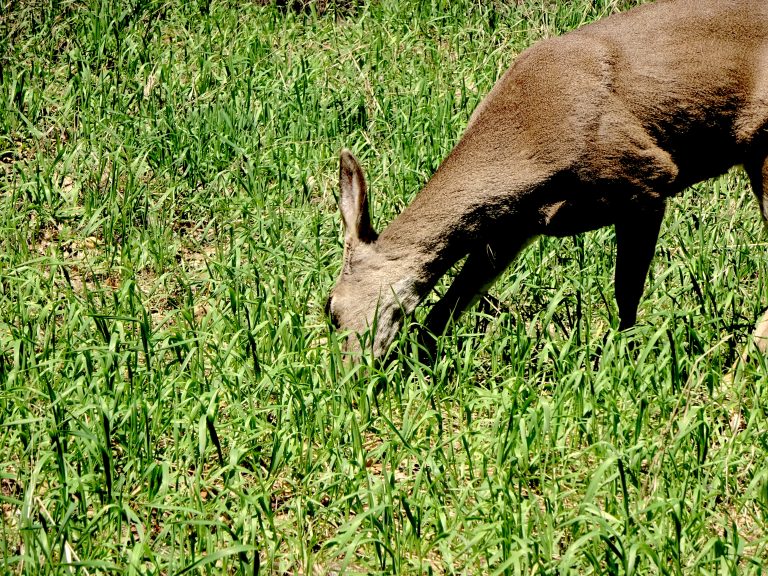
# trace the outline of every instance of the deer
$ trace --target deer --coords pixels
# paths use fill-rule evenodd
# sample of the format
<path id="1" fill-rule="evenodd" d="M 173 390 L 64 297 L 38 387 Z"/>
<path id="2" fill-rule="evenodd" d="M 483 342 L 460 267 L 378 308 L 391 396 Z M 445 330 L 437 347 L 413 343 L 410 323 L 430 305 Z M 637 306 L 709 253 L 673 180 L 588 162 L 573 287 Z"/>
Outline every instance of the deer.
<path id="1" fill-rule="evenodd" d="M 617 13 L 557 37 L 542 40 L 520 53 L 474 110 L 459 141 L 409 205 L 378 234 L 371 224 L 365 176 L 355 156 L 347 149 L 340 151 L 338 204 L 343 224 L 343 260 L 340 274 L 325 306 L 333 326 L 349 335 L 343 348 L 350 354 L 360 351 L 365 333 L 374 358 L 383 357 L 404 322 L 452 267 L 467 258 L 444 294 L 430 309 L 423 324 L 427 332 L 439 336 L 469 307 L 478 301 L 525 246 L 539 236 L 564 237 L 614 225 L 616 244 L 614 290 L 621 332 L 634 326 L 668 199 L 694 184 L 716 177 L 741 165 L 757 198 L 764 224 L 768 225 L 768 3 L 764 0 L 661 0 Z"/>

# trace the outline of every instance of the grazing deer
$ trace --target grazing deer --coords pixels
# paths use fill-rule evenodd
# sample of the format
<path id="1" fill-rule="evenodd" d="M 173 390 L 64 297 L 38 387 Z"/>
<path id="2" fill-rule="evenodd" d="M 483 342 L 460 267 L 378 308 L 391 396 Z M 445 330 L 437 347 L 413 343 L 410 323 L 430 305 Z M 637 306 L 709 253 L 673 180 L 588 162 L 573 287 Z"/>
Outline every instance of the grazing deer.
<path id="1" fill-rule="evenodd" d="M 666 199 L 697 182 L 723 174 L 734 165 L 743 164 L 759 202 L 764 222 L 768 222 L 768 0 L 661 0 L 607 18 L 556 38 L 541 41 L 521 54 L 475 110 L 460 141 L 411 204 L 379 234 L 371 227 L 364 175 L 354 156 L 345 149 L 340 154 L 340 207 L 344 228 L 343 268 L 326 306 L 335 327 L 361 334 L 371 329 L 373 354 L 381 357 L 393 340 L 405 314 L 410 314 L 452 265 L 467 255 L 465 264 L 442 299 L 429 312 L 425 326 L 436 335 L 483 294 L 523 247 L 538 235 L 567 236 L 614 224 L 617 244 L 615 291 L 622 330 L 633 325 L 664 213 Z M 346 347 L 358 348 L 357 340 L 351 337 Z"/>

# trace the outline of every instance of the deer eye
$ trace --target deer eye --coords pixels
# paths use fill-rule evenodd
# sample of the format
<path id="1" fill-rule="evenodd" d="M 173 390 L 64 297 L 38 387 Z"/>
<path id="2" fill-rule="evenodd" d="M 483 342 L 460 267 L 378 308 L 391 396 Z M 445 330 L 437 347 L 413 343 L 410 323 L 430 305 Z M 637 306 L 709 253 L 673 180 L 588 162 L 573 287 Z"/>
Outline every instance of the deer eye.
<path id="1" fill-rule="evenodd" d="M 324 313 L 326 316 L 330 316 L 331 308 L 331 297 L 329 296 L 326 301 L 325 305 L 324 306 Z"/>
<path id="2" fill-rule="evenodd" d="M 335 329 L 339 329 L 339 322 L 337 314 L 332 310 L 332 297 L 329 297 L 326 302 L 324 309 L 324 314 L 330 319 L 331 323 Z"/>

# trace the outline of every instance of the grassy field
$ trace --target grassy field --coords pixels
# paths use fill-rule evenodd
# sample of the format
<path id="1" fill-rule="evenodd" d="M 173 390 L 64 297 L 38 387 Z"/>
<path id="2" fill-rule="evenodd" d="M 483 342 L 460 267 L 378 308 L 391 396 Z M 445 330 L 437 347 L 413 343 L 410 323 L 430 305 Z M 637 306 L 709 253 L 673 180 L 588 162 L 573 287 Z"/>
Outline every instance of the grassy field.
<path id="1" fill-rule="evenodd" d="M 749 337 L 768 300 L 766 238 L 746 177 L 739 170 L 680 195 L 669 208 L 635 330 L 619 334 L 613 293 L 614 235 L 609 229 L 565 240 L 541 239 L 528 248 L 494 290 L 496 309 L 470 312 L 441 343 L 441 355 L 430 365 L 418 363 L 414 334 L 403 330 L 392 363 L 345 366 L 321 308 L 341 264 L 341 226 L 336 207 L 338 152 L 345 145 L 356 152 L 369 176 L 374 224 L 380 228 L 410 201 L 457 140 L 474 107 L 518 53 L 531 44 L 633 4 L 607 0 L 320 3 L 307 10 L 231 0 L 2 0 L 0 15 L 0 572 L 12 574 L 373 574 L 765 574 L 768 567 L 768 367 Z"/>

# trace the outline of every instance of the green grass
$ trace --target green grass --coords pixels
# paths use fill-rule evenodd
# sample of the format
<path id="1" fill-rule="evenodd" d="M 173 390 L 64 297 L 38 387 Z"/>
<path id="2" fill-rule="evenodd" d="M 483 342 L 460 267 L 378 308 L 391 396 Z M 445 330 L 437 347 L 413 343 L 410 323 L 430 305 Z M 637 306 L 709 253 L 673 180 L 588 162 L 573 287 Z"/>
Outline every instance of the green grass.
<path id="1" fill-rule="evenodd" d="M 394 362 L 384 366 L 345 366 L 321 309 L 341 262 L 340 223 L 335 204 L 338 151 L 348 145 L 364 163 L 370 183 L 375 226 L 381 227 L 409 202 L 455 143 L 474 107 L 517 54 L 533 42 L 627 7 L 633 2 L 536 2 L 328 3 L 323 13 L 285 11 L 248 2 L 137 0 L 6 0 L 0 18 L 0 563 L 7 574 L 228 573 L 760 574 L 768 564 L 768 366 L 748 341 L 768 299 L 766 237 L 745 177 L 739 170 L 687 192 L 670 204 L 635 331 L 617 335 L 612 283 L 614 239 L 612 230 L 532 244 L 493 291 L 500 304 L 492 314 L 473 311 L 441 343 L 442 353 L 432 365 L 418 364 L 412 331 L 401 333 Z"/>

